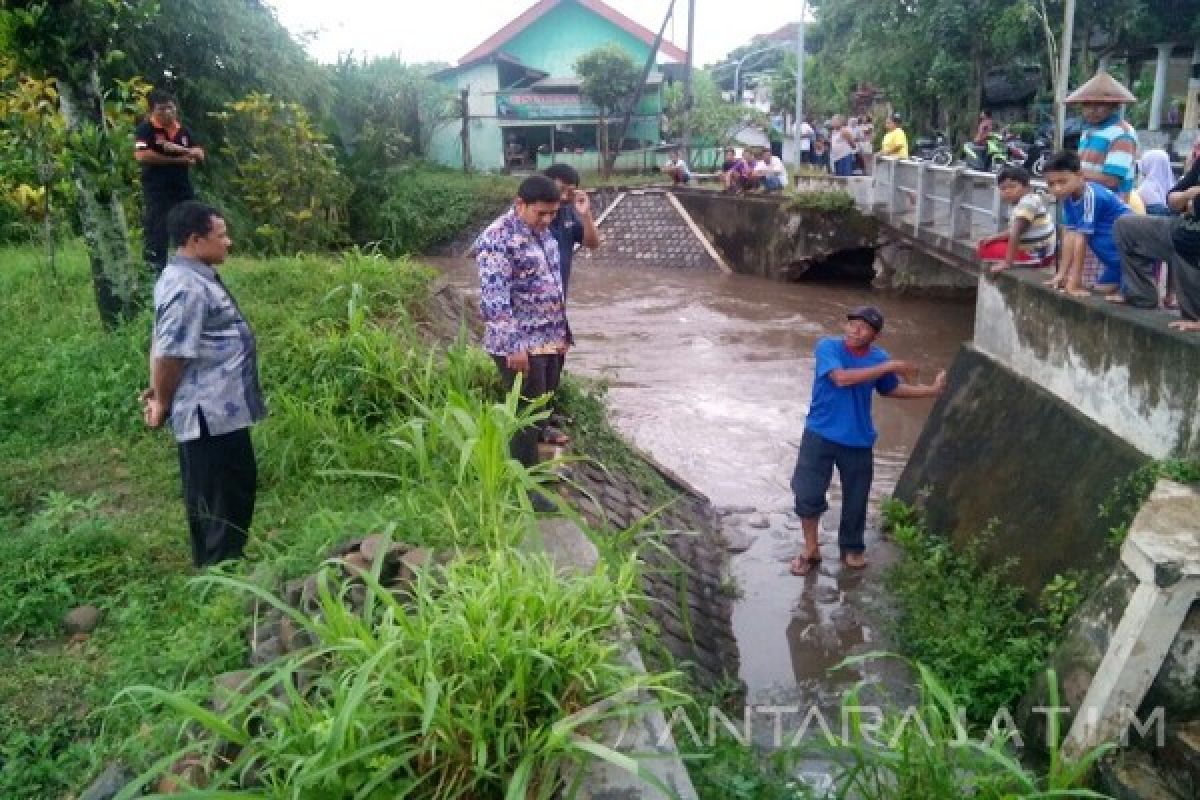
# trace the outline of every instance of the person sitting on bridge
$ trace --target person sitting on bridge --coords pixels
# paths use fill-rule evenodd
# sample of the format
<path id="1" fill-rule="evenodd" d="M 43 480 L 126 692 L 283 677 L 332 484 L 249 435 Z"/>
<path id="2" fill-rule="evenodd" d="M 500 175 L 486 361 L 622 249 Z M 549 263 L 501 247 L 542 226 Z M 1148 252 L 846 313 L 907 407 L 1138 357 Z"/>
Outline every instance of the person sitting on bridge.
<path id="1" fill-rule="evenodd" d="M 739 193 L 746 190 L 747 179 L 750 174 L 750 168 L 743 159 L 737 156 L 734 148 L 725 148 L 724 154 L 725 158 L 722 167 L 722 183 L 724 191 Z"/>
<path id="2" fill-rule="evenodd" d="M 1164 260 L 1168 265 L 1182 319 L 1169 324 L 1174 329 L 1193 332 L 1200 331 L 1200 160 L 1196 160 L 1185 175 L 1167 192 L 1166 201 L 1175 216 L 1130 216 L 1121 218 L 1116 225 L 1116 240 L 1121 256 L 1123 293 L 1109 298 L 1114 302 L 1124 302 L 1139 308 L 1157 308 L 1158 294 L 1153 269 Z"/>
<path id="3" fill-rule="evenodd" d="M 1056 246 L 1056 226 L 1044 200 L 1030 185 L 1030 173 L 1021 166 L 1007 166 L 999 174 L 997 180 L 998 190 L 1003 200 L 1013 207 L 1010 227 L 998 235 L 984 239 L 978 243 L 978 254 L 981 262 L 993 262 L 989 272 L 996 274 L 1015 265 L 1039 267 L 1051 263 Z"/>
<path id="4" fill-rule="evenodd" d="M 773 154 L 768 148 L 762 148 L 759 153 L 760 158 L 754 166 L 754 175 L 759 178 L 762 188 L 767 192 L 782 192 L 788 184 L 788 177 L 785 165 L 781 159 Z"/>
<path id="5" fill-rule="evenodd" d="M 690 182 L 692 176 L 687 164 L 682 157 L 681 150 L 672 150 L 671 157 L 663 170 L 666 174 L 670 175 L 675 185 L 685 185 Z"/>
<path id="6" fill-rule="evenodd" d="M 1065 229 L 1057 274 L 1046 284 L 1077 297 L 1086 297 L 1090 294 L 1083 286 L 1083 266 L 1085 251 L 1090 248 L 1104 268 L 1106 275 L 1113 271 L 1120 276 L 1121 260 L 1113 234 L 1114 226 L 1118 219 L 1133 212 L 1113 192 L 1101 185 L 1084 179 L 1079 155 L 1072 151 L 1061 151 L 1050 155 L 1045 166 L 1045 177 L 1048 188 L 1062 206 Z"/>

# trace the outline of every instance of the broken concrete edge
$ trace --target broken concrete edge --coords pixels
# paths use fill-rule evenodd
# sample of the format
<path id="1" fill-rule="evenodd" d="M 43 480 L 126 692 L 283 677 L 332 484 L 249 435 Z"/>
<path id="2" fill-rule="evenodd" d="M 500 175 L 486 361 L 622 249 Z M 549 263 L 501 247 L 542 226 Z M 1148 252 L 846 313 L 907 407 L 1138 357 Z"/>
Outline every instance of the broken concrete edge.
<path id="1" fill-rule="evenodd" d="M 665 717 L 661 710 L 655 708 L 637 718 L 611 721 L 604 729 L 604 745 L 638 760 L 640 768 L 671 792 L 666 794 L 652 782 L 602 760 L 594 760 L 585 765 L 582 776 L 575 770 L 566 770 L 562 776 L 565 785 L 578 787 L 573 796 L 579 800 L 600 800 L 617 796 L 625 800 L 657 800 L 662 797 L 677 800 L 696 800 L 697 795 Z M 595 545 L 578 525 L 564 517 L 540 520 L 537 541 L 528 543 L 529 548 L 540 548 L 548 555 L 559 573 L 566 576 L 594 571 L 599 561 L 599 554 Z M 635 671 L 645 675 L 646 668 L 623 613 L 619 609 L 615 623 L 622 649 L 622 656 Z"/>

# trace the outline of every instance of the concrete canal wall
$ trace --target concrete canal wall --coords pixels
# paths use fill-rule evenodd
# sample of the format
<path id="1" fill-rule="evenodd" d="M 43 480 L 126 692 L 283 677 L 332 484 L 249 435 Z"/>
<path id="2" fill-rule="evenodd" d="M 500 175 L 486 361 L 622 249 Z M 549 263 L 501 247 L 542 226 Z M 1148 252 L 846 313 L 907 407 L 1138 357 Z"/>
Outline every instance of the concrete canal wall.
<path id="1" fill-rule="evenodd" d="M 735 272 L 776 280 L 793 281 L 803 276 L 848 278 L 868 281 L 874 278 L 874 253 L 878 240 L 878 224 L 873 218 L 856 210 L 834 211 L 795 208 L 787 198 L 770 195 L 730 195 L 708 190 L 676 189 L 673 194 Z"/>
<path id="2" fill-rule="evenodd" d="M 959 548 L 976 542 L 988 530 L 981 549 L 988 562 L 1016 561 L 1011 575 L 1034 599 L 1057 576 L 1081 571 L 1096 578 L 1100 587 L 1071 619 L 1064 641 L 1050 661 L 1061 684 L 1061 703 L 1075 710 L 1115 681 L 1148 687 L 1146 694 L 1129 696 L 1139 720 L 1150 718 L 1156 708 L 1163 712 L 1162 741 L 1141 739 L 1102 769 L 1104 787 L 1118 797 L 1139 800 L 1199 796 L 1200 778 L 1200 604 L 1183 596 L 1181 619 L 1170 622 L 1150 615 L 1137 635 L 1162 642 L 1166 652 L 1150 659 L 1130 637 L 1147 593 L 1183 591 L 1174 585 L 1195 569 L 1200 491 L 1162 485 L 1133 522 L 1132 531 L 1156 551 L 1178 550 L 1155 571 L 1153 591 L 1130 569 L 1128 552 L 1113 545 L 1110 532 L 1116 521 L 1101 510 L 1134 471 L 1157 458 L 1200 459 L 1200 338 L 1168 330 L 1169 315 L 1115 307 L 1100 299 L 1074 300 L 1041 285 L 1041 272 L 1015 271 L 978 280 L 975 333 L 951 366 L 948 391 L 937 401 L 896 487 L 895 496 L 923 507 L 930 530 L 948 535 Z M 1046 741 L 1032 707 L 1049 705 L 1045 686 L 1036 686 L 1025 702 L 1024 723 L 1034 743 Z M 1100 679 L 1100 666 L 1131 647 L 1136 656 L 1128 667 L 1112 667 Z"/>
<path id="3" fill-rule="evenodd" d="M 1010 556 L 1018 559 L 1017 577 L 1035 594 L 1056 574 L 1072 568 L 1105 569 L 1104 536 L 1110 525 L 1100 514 L 1100 506 L 1124 478 L 1150 459 L 1171 457 L 1200 458 L 1200 340 L 1167 329 L 1168 316 L 1117 308 L 1100 300 L 1074 301 L 1041 285 L 1039 273 L 1015 271 L 979 281 L 975 334 L 952 365 L 948 391 L 937 403 L 897 485 L 896 496 L 925 507 L 931 528 L 965 544 L 993 523 L 997 533 L 986 547 L 997 559 Z"/>

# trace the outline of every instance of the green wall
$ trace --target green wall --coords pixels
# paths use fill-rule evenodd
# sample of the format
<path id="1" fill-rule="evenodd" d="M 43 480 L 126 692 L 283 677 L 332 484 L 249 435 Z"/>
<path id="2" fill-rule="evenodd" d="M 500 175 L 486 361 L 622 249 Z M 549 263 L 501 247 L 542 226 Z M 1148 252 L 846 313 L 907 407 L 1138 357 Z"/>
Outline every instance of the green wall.
<path id="1" fill-rule="evenodd" d="M 545 71 L 554 77 L 574 76 L 574 62 L 581 55 L 602 45 L 616 43 L 630 55 L 640 67 L 651 53 L 648 45 L 616 25 L 581 7 L 575 2 L 569 0 L 557 6 L 500 48 L 528 65 Z"/>
<path id="2" fill-rule="evenodd" d="M 480 64 L 473 67 L 458 71 L 443 79 L 442 83 L 456 90 L 469 89 L 468 104 L 471 120 L 470 137 L 473 168 L 483 170 L 498 170 L 504 166 L 502 138 L 496 116 L 495 92 L 499 88 L 496 64 Z M 436 162 L 450 166 L 461 167 L 463 163 L 461 141 L 461 121 L 453 120 L 438 127 L 431 136 L 430 157 Z"/>

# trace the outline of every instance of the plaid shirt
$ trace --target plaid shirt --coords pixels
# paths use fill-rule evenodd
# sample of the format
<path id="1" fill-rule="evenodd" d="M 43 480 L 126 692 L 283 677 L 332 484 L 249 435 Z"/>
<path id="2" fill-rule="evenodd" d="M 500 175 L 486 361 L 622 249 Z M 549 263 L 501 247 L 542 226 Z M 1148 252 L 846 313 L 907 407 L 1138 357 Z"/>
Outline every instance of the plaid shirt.
<path id="1" fill-rule="evenodd" d="M 479 236 L 474 245 L 481 285 L 480 307 L 485 324 L 484 349 L 492 355 L 509 355 L 545 347 L 571 343 L 571 337 L 566 318 L 558 242 L 550 232 L 535 233 L 512 209 L 497 219 Z"/>
<path id="2" fill-rule="evenodd" d="M 235 302 L 212 267 L 196 260 L 173 255 L 158 279 L 154 289 L 155 318 L 152 345 L 152 356 L 182 359 L 186 362 L 180 383 L 172 400 L 170 422 L 177 441 L 200 439 L 200 415 L 202 411 L 209 435 L 220 435 L 248 427 L 265 416 L 266 410 L 258 379 L 256 339 Z"/>
<path id="3" fill-rule="evenodd" d="M 1085 130 L 1080 142 L 1079 153 L 1084 177 L 1102 185 L 1122 196 L 1127 196 L 1133 189 L 1138 142 L 1135 130 L 1115 113 L 1097 127 Z"/>

